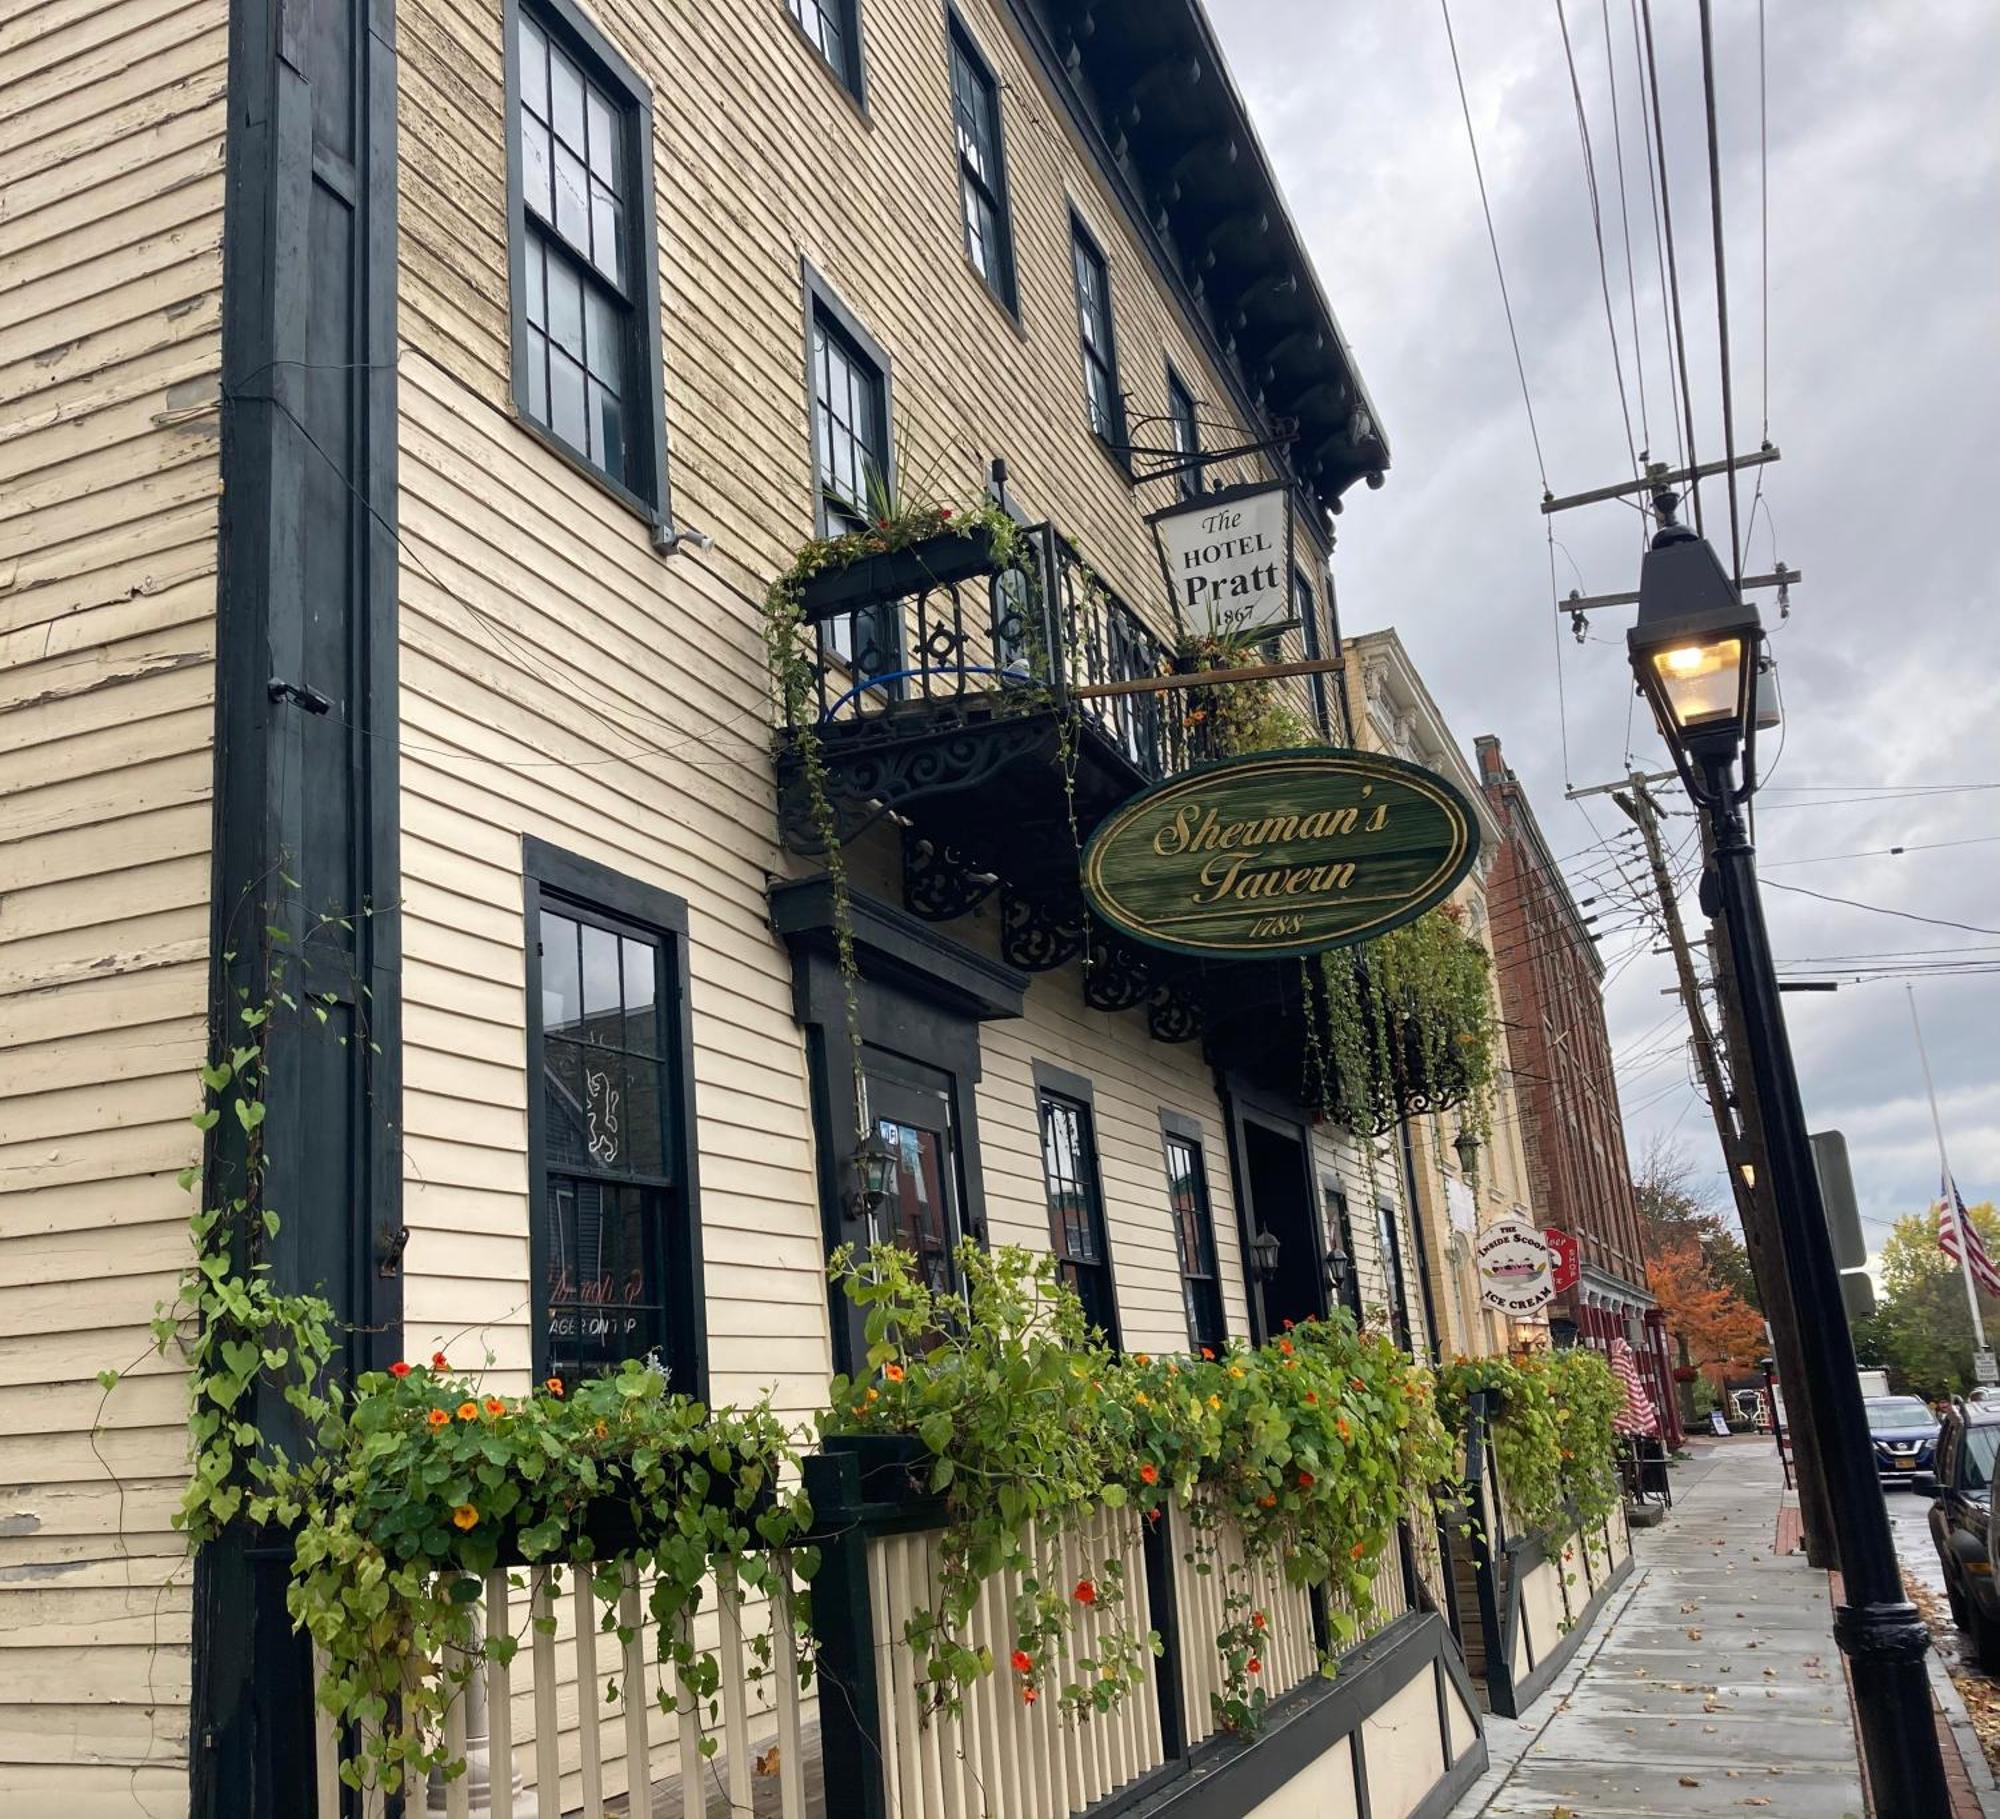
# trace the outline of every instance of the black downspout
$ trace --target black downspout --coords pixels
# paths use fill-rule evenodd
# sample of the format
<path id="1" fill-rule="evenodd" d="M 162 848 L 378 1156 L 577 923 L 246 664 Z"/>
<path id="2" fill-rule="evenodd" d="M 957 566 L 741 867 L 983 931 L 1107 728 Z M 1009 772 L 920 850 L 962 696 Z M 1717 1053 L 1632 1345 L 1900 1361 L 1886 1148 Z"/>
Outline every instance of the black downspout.
<path id="1" fill-rule="evenodd" d="M 1444 1337 L 1439 1330 L 1430 1256 L 1418 1198 L 1416 1168 L 1408 1121 L 1406 1116 L 1399 1124 L 1411 1233 L 1417 1256 L 1420 1289 L 1432 1361 L 1443 1356 Z"/>

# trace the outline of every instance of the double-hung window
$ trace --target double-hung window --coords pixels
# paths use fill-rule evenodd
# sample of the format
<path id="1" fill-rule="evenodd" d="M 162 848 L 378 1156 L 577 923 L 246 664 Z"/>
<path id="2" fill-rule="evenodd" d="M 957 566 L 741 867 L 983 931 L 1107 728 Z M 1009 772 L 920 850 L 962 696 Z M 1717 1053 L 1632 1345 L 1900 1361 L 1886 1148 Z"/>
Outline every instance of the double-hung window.
<path id="1" fill-rule="evenodd" d="M 802 32 L 843 85 L 859 99 L 862 92 L 860 33 L 857 0 L 787 0 L 790 13 Z"/>
<path id="2" fill-rule="evenodd" d="M 1407 1352 L 1412 1351 L 1412 1335 L 1406 1296 L 1405 1273 L 1400 1221 L 1395 1204 L 1385 1199 L 1378 1203 L 1378 1234 L 1388 1302 L 1387 1313 L 1391 1336 L 1399 1348 Z"/>
<path id="3" fill-rule="evenodd" d="M 538 1374 L 571 1378 L 613 1368 L 625 1359 L 654 1356 L 676 1386 L 697 1394 L 700 1357 L 700 1251 L 691 1158 L 684 908 L 678 900 L 531 840 L 526 854 L 529 966 L 534 1351 Z"/>
<path id="4" fill-rule="evenodd" d="M 1193 396 L 1171 364 L 1167 371 L 1168 424 L 1172 447 L 1178 460 L 1187 463 L 1174 478 L 1182 500 L 1193 500 L 1202 492 L 1202 469 L 1197 459 L 1201 445 L 1196 405 Z"/>
<path id="5" fill-rule="evenodd" d="M 521 0 L 510 9 L 510 112 L 515 152 L 510 234 L 514 276 L 514 397 L 520 416 L 627 500 L 654 516 L 664 513 L 664 433 L 660 402 L 658 285 L 652 221 L 650 100 L 640 78 L 567 0 Z"/>
<path id="6" fill-rule="evenodd" d="M 953 109 L 959 165 L 966 256 L 997 300 L 1011 311 L 1015 305 L 1013 254 L 1002 148 L 998 82 L 957 16 L 950 20 L 949 49 Z"/>
<path id="7" fill-rule="evenodd" d="M 1039 1116 L 1052 1242 L 1060 1277 L 1075 1291 L 1091 1324 L 1113 1345 L 1118 1344 L 1118 1328 L 1091 1110 L 1084 1100 L 1044 1088 L 1039 1095 Z"/>
<path id="8" fill-rule="evenodd" d="M 808 360 L 812 401 L 817 526 L 820 536 L 835 537 L 867 527 L 871 497 L 880 494 L 890 470 L 889 412 L 886 357 L 877 354 L 829 297 L 809 286 Z M 899 667 L 900 621 L 895 602 L 883 602 L 823 622 L 822 641 L 862 678 L 889 675 Z"/>
<path id="9" fill-rule="evenodd" d="M 1196 1138 L 1169 1129 L 1164 1137 L 1169 1193 L 1190 1343 L 1194 1349 L 1207 1348 L 1219 1353 L 1227 1338 L 1203 1148 Z"/>
<path id="10" fill-rule="evenodd" d="M 1073 261 L 1080 343 L 1089 420 L 1094 433 L 1110 444 L 1123 445 L 1125 435 L 1124 415 L 1118 380 L 1109 270 L 1102 252 L 1082 224 L 1072 217 Z"/>
<path id="11" fill-rule="evenodd" d="M 1300 624 L 1304 654 L 1308 659 L 1319 660 L 1323 654 L 1317 597 L 1304 568 L 1294 567 L 1292 575 L 1293 612 Z M 1310 677 L 1315 722 L 1322 737 L 1331 736 L 1325 678 L 1320 672 Z"/>

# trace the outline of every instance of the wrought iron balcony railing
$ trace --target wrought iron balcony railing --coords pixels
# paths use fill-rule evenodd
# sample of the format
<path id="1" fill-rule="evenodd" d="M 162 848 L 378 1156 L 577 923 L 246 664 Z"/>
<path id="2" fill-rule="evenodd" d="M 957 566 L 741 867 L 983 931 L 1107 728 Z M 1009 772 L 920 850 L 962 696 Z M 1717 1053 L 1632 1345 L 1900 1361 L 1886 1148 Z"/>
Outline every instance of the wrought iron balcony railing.
<path id="1" fill-rule="evenodd" d="M 812 672 L 804 712 L 827 747 L 927 725 L 1049 709 L 1070 711 L 1147 783 L 1179 770 L 1190 756 L 1182 697 L 1177 693 L 1116 692 L 1124 685 L 1173 672 L 1174 648 L 1115 593 L 1053 524 L 1023 529 L 1010 562 L 1003 564 L 982 536 L 949 534 L 809 581 L 804 589 L 800 653 Z"/>

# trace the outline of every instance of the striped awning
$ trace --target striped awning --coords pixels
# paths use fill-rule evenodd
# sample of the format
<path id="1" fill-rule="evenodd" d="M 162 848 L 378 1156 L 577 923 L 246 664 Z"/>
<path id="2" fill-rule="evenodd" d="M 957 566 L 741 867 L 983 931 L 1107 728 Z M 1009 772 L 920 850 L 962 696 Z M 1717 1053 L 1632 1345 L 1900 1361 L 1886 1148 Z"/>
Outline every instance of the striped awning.
<path id="1" fill-rule="evenodd" d="M 1612 1418 L 1615 1431 L 1627 1435 L 1660 1434 L 1658 1413 L 1646 1388 L 1629 1342 L 1621 1336 L 1611 1341 L 1610 1360 L 1612 1369 L 1624 1392 L 1624 1407 Z"/>

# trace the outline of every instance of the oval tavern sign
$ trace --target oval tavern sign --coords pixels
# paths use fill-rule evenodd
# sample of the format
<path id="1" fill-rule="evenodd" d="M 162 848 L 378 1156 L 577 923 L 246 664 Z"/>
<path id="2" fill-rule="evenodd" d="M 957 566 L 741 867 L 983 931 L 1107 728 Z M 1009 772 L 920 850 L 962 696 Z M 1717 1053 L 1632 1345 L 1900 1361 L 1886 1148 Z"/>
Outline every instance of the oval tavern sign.
<path id="1" fill-rule="evenodd" d="M 1476 817 L 1463 795 L 1441 776 L 1391 756 L 1344 749 L 1312 748 L 1273 751 L 1198 767 L 1132 798 L 1095 832 L 1083 853 L 1082 884 L 1092 907 L 1111 927 L 1152 946 L 1199 956 L 1258 957 L 1300 956 L 1364 940 L 1411 920 L 1446 897 L 1468 871 L 1479 849 Z"/>

